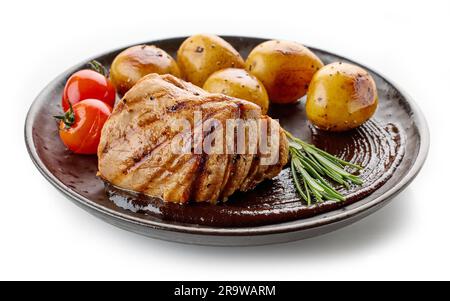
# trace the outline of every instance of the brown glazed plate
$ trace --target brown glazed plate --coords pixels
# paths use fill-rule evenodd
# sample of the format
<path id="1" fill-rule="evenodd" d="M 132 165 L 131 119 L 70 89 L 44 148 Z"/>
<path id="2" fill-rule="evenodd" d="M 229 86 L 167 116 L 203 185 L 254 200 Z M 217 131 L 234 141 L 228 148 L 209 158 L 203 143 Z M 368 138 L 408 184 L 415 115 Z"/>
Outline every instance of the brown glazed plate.
<path id="1" fill-rule="evenodd" d="M 59 139 L 57 125 L 51 116 L 60 114 L 62 110 L 60 104 L 62 91 L 66 80 L 71 74 L 85 67 L 88 61 L 95 59 L 108 66 L 123 48 L 89 59 L 67 70 L 46 86 L 34 101 L 27 115 L 25 126 L 25 141 L 32 160 L 46 179 L 74 203 L 98 217 L 121 228 L 151 237 L 179 242 L 195 244 L 235 246 L 279 243 L 302 239 L 326 233 L 354 222 L 379 209 L 407 186 L 415 177 L 424 163 L 429 147 L 429 134 L 426 122 L 420 110 L 411 98 L 394 84 L 378 73 L 364 66 L 376 81 L 379 97 L 379 105 L 374 117 L 360 128 L 346 133 L 334 134 L 319 131 L 310 126 L 305 117 L 303 100 L 294 105 L 286 106 L 272 106 L 268 115 L 280 120 L 281 125 L 295 135 L 347 160 L 364 165 L 361 175 L 365 182 L 362 186 L 352 186 L 349 191 L 341 190 L 346 196 L 346 201 L 340 203 L 329 201 L 308 207 L 297 195 L 292 182 L 290 171 L 287 167 L 275 179 L 261 183 L 254 191 L 236 194 L 227 202 L 216 205 L 202 204 L 179 205 L 145 197 L 108 187 L 97 176 L 97 156 L 76 155 L 67 150 Z M 251 49 L 266 39 L 246 37 L 224 36 L 245 58 Z M 174 56 L 179 46 L 186 37 L 145 42 L 158 46 Z M 320 57 L 325 64 L 336 61 L 357 63 L 332 53 L 311 47 L 310 49 Z"/>

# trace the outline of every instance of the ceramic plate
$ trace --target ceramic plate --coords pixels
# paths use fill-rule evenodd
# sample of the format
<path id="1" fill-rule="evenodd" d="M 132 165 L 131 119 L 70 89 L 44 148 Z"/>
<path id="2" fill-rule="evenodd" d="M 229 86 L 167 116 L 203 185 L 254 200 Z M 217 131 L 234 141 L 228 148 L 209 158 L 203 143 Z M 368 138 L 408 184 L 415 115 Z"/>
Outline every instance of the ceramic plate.
<path id="1" fill-rule="evenodd" d="M 281 125 L 296 135 L 348 160 L 364 163 L 365 168 L 360 175 L 366 180 L 363 186 L 353 187 L 348 191 L 342 191 L 347 197 L 346 202 L 326 202 L 308 207 L 297 195 L 293 186 L 289 169 L 284 169 L 279 176 L 258 186 L 253 192 L 235 194 L 227 203 L 214 206 L 207 204 L 198 204 L 183 206 L 169 204 L 153 199 L 135 200 L 119 191 L 110 188 L 106 194 L 104 183 L 96 177 L 97 167 L 97 156 L 76 155 L 67 150 L 59 139 L 57 125 L 51 116 L 61 114 L 60 99 L 65 82 L 71 74 L 85 67 L 88 61 L 96 59 L 108 67 L 116 55 L 125 48 L 119 49 L 91 58 L 67 70 L 47 85 L 33 102 L 26 119 L 25 128 L 25 138 L 29 153 L 34 163 L 47 180 L 73 202 L 94 215 L 121 228 L 151 237 L 186 243 L 212 245 L 255 245 L 277 243 L 302 239 L 329 232 L 354 222 L 382 207 L 412 181 L 424 163 L 429 145 L 429 135 L 426 122 L 420 110 L 411 98 L 393 83 L 369 68 L 338 55 L 315 48 L 309 47 L 325 64 L 336 61 L 350 62 L 361 66 L 370 72 L 376 82 L 379 96 L 379 106 L 373 118 L 363 126 L 347 133 L 333 134 L 317 131 L 307 123 L 304 113 L 304 101 L 288 106 L 272 106 L 268 115 L 280 120 Z M 257 38 L 225 36 L 226 40 L 236 48 L 245 58 L 252 48 L 266 39 Z M 160 47 L 175 57 L 177 49 L 185 37 L 145 42 Z"/>

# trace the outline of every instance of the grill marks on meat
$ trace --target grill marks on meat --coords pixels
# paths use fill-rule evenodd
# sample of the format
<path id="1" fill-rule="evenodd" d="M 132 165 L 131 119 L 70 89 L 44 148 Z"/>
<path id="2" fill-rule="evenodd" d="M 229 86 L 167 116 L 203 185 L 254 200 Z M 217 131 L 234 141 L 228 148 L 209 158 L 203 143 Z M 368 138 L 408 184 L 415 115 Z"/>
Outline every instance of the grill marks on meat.
<path id="1" fill-rule="evenodd" d="M 211 94 L 191 84 L 169 75 L 150 74 L 139 81 L 124 97 L 118 104 L 103 128 L 98 151 L 99 176 L 104 180 L 124 189 L 131 190 L 172 202 L 184 203 L 190 201 L 203 201 L 214 202 L 224 200 L 236 191 L 253 189 L 259 182 L 277 175 L 288 161 L 287 142 L 286 137 L 281 128 L 276 127 L 280 134 L 279 161 L 272 165 L 261 165 L 261 159 L 265 154 L 246 152 L 242 154 L 208 154 L 204 152 L 199 153 L 175 154 L 171 148 L 171 142 L 182 134 L 193 141 L 192 149 L 199 147 L 215 131 L 216 127 L 203 132 L 203 122 L 211 118 L 219 122 L 216 126 L 222 126 L 224 135 L 222 148 L 226 148 L 225 130 L 227 119 L 239 119 L 249 123 L 260 118 L 271 118 L 261 115 L 259 107 L 249 102 L 217 94 Z M 184 131 L 173 126 L 177 120 L 188 120 L 191 130 Z M 248 145 L 251 135 L 260 135 L 247 129 L 245 133 L 245 141 Z M 202 112 L 202 122 L 195 123 L 194 114 L 197 110 Z M 193 133 L 197 130 L 202 134 L 202 138 L 195 142 Z"/>

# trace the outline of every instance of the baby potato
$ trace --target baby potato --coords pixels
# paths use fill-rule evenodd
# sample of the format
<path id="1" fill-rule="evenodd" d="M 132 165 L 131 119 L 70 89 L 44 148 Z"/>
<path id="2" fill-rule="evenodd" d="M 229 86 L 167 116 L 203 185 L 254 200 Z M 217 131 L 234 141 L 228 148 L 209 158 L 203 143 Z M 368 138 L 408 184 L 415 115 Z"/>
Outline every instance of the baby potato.
<path id="1" fill-rule="evenodd" d="M 268 93 L 271 102 L 278 103 L 295 103 L 297 100 L 305 95 L 309 84 L 315 72 L 321 68 L 323 64 L 317 56 L 307 48 L 298 43 L 289 41 L 271 40 L 260 44 L 253 49 L 246 60 L 245 67 L 249 72 L 257 77 L 264 85 Z"/>
<path id="2" fill-rule="evenodd" d="M 194 84 L 201 87 L 209 76 L 216 71 L 230 67 L 243 68 L 244 66 L 244 61 L 240 55 L 228 42 L 217 36 L 213 35 L 199 34 L 190 37 L 183 42 L 177 53 L 177 61 L 184 78 Z"/>
<path id="3" fill-rule="evenodd" d="M 153 45 L 139 45 L 128 48 L 115 57 L 110 69 L 110 79 L 120 94 L 124 94 L 140 79 L 144 76 L 151 73 L 166 74 L 171 74 L 177 77 L 181 76 L 177 63 L 170 55 L 163 50 Z"/>
<path id="4" fill-rule="evenodd" d="M 204 90 L 213 93 L 220 93 L 252 102 L 260 106 L 263 114 L 266 114 L 269 106 L 269 99 L 266 91 L 262 83 L 254 76 L 250 74 L 244 69 L 230 68 L 229 68 L 214 72 L 206 81 L 203 87 Z"/>
<path id="5" fill-rule="evenodd" d="M 346 63 L 337 62 L 325 66 L 318 71 L 314 76 L 310 84 L 307 95 L 306 108 L 307 118 L 317 127 L 324 130 L 335 131 L 343 131 L 355 128 L 359 126 L 369 119 L 374 113 L 378 104 L 378 99 L 377 90 L 375 82 L 369 73 L 361 67 Z"/>

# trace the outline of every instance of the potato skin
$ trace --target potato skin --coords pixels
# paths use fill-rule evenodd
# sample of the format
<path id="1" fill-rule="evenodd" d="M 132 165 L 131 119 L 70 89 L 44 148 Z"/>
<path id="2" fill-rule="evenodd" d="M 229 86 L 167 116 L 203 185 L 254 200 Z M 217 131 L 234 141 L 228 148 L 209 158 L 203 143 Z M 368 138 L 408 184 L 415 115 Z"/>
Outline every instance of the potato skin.
<path id="1" fill-rule="evenodd" d="M 263 114 L 266 114 L 269 106 L 269 100 L 268 95 L 262 83 L 254 76 L 250 74 L 244 69 L 230 68 L 217 71 L 208 78 L 204 84 L 203 89 L 212 93 L 220 93 L 252 102 L 260 106 Z"/>
<path id="2" fill-rule="evenodd" d="M 289 41 L 271 40 L 260 44 L 253 49 L 246 60 L 245 68 L 262 82 L 267 90 L 271 102 L 278 103 L 294 103 L 306 94 L 310 82 L 315 72 L 321 68 L 323 64 L 317 56 L 307 48 L 298 43 Z"/>
<path id="3" fill-rule="evenodd" d="M 139 45 L 128 48 L 115 57 L 110 69 L 110 79 L 120 94 L 124 94 L 141 78 L 146 75 L 151 73 L 166 74 L 171 74 L 177 77 L 181 76 L 180 71 L 176 62 L 170 55 L 163 50 L 153 45 Z"/>
<path id="4" fill-rule="evenodd" d="M 184 79 L 198 86 L 202 87 L 207 78 L 216 71 L 230 67 L 243 68 L 244 66 L 244 61 L 238 52 L 227 42 L 221 38 L 215 35 L 199 34 L 190 37 L 183 42 L 177 53 L 177 61 Z"/>
<path id="5" fill-rule="evenodd" d="M 306 113 L 309 120 L 317 127 L 324 130 L 333 131 L 343 131 L 352 129 L 359 126 L 369 119 L 374 113 L 378 104 L 378 96 L 375 82 L 368 72 L 362 68 L 351 64 L 338 62 L 323 66 L 314 76 L 310 84 L 307 95 L 306 108 Z"/>

